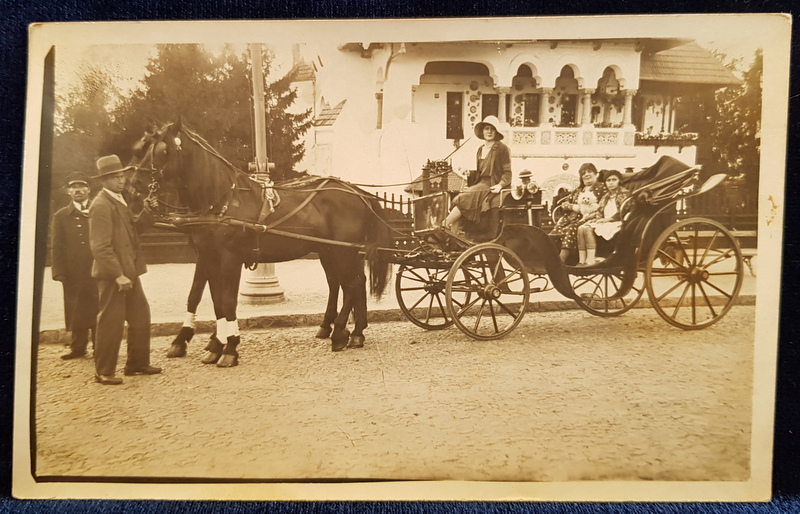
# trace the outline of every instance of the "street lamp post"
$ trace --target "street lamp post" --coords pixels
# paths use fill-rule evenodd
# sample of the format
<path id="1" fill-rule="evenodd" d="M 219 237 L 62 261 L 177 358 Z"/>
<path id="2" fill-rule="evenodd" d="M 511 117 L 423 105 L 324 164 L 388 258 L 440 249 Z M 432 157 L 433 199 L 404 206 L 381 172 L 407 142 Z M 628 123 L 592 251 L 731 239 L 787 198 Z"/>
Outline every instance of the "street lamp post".
<path id="1" fill-rule="evenodd" d="M 264 82 L 262 67 L 262 49 L 261 44 L 249 44 L 252 72 L 254 117 L 255 162 L 254 167 L 256 177 L 263 182 L 269 180 L 269 169 L 266 143 L 267 133 L 266 128 Z M 281 302 L 285 300 L 284 292 L 280 285 L 272 263 L 259 263 L 254 270 L 244 270 L 244 282 L 240 290 L 240 295 L 245 302 L 263 304 Z"/>

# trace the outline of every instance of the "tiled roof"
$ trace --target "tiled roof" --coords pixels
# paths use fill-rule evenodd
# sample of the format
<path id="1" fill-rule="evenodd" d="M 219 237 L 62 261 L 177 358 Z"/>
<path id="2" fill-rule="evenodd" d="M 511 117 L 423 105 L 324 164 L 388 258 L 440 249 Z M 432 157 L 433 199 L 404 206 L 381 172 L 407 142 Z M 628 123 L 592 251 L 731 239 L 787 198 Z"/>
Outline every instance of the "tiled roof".
<path id="1" fill-rule="evenodd" d="M 463 177 L 457 173 L 452 171 L 442 178 L 447 178 L 447 191 L 454 192 L 459 192 L 465 184 Z M 421 174 L 415 178 L 411 184 L 404 189 L 408 193 L 416 193 L 421 194 L 423 189 L 423 175 Z M 436 181 L 438 177 L 433 177 L 432 181 L 436 185 L 434 181 Z"/>
<path id="2" fill-rule="evenodd" d="M 298 62 L 292 69 L 294 75 L 293 82 L 315 81 L 315 74 L 314 70 L 311 65 L 305 62 Z"/>
<path id="3" fill-rule="evenodd" d="M 712 54 L 695 43 L 691 42 L 687 44 L 652 54 L 643 53 L 641 60 L 640 80 L 679 83 L 704 84 L 721 86 L 736 85 L 743 83 Z"/>
<path id="4" fill-rule="evenodd" d="M 332 126 L 335 122 L 342 110 L 346 100 L 343 100 L 332 109 L 327 102 L 324 102 L 321 110 L 314 120 L 314 126 Z"/>

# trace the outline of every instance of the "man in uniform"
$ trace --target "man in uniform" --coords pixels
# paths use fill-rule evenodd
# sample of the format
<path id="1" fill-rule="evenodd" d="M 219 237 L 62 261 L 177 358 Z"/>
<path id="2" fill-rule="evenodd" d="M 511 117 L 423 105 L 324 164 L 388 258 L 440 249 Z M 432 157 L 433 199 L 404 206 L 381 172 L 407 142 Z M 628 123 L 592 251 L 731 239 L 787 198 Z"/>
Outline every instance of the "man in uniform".
<path id="1" fill-rule="evenodd" d="M 161 369 L 150 365 L 150 309 L 139 277 L 146 272 L 146 265 L 137 233 L 152 225 L 153 220 L 146 208 L 136 219 L 121 194 L 125 187 L 125 171 L 130 168 L 123 167 L 116 154 L 97 159 L 97 178 L 101 181 L 103 188 L 92 203 L 89 214 L 91 251 L 94 259 L 91 275 L 97 279 L 99 310 L 95 348 L 96 381 L 105 385 L 121 384 L 123 380 L 115 375 L 125 322 L 128 322 L 126 375 L 151 375 L 161 373 Z"/>
<path id="2" fill-rule="evenodd" d="M 65 360 L 80 358 L 86 355 L 89 336 L 94 341 L 97 316 L 97 288 L 91 273 L 93 257 L 90 250 L 88 213 L 90 201 L 89 176 L 76 171 L 68 176 L 66 182 L 67 192 L 71 199 L 70 204 L 56 212 L 53 221 L 52 252 L 52 273 L 53 279 L 62 283 L 63 289 L 65 322 L 66 328 L 71 334 L 70 352 L 60 357 Z"/>

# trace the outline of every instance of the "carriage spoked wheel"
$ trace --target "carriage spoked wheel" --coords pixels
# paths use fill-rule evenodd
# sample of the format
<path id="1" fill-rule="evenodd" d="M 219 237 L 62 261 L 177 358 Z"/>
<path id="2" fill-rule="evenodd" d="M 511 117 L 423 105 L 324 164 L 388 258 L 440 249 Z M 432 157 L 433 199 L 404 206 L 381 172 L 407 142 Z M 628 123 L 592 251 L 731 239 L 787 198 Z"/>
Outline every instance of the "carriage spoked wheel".
<path id="1" fill-rule="evenodd" d="M 585 310 L 595 315 L 603 317 L 611 317 L 621 315 L 635 306 L 641 298 L 645 290 L 645 275 L 642 271 L 621 269 L 621 270 L 604 271 L 595 275 L 578 276 L 574 280 L 572 286 L 577 296 L 576 302 Z M 626 293 L 622 294 L 622 286 L 629 272 L 635 274 L 632 285 Z"/>
<path id="2" fill-rule="evenodd" d="M 429 267 L 421 268 L 402 265 L 396 275 L 395 292 L 400 309 L 409 320 L 416 325 L 427 330 L 440 330 L 451 326 L 454 322 L 446 306 L 446 298 L 445 293 L 446 281 L 450 268 L 435 268 Z M 453 301 L 458 307 L 463 307 L 469 299 L 470 291 L 454 294 Z"/>
<path id="3" fill-rule="evenodd" d="M 522 262 L 516 254 L 507 248 L 493 243 L 483 243 L 470 248 L 460 255 L 453 265 L 447 277 L 446 288 L 446 303 L 450 316 L 461 331 L 475 339 L 482 340 L 491 340 L 503 337 L 519 325 L 528 306 L 530 289 L 529 278 Z"/>
<path id="4" fill-rule="evenodd" d="M 712 220 L 701 218 L 690 218 L 674 224 L 659 235 L 649 253 L 646 265 L 646 287 L 651 304 L 663 319 L 674 326 L 687 330 L 705 328 L 718 321 L 730 310 L 741 288 L 744 272 L 741 250 L 734 236 L 722 225 Z"/>

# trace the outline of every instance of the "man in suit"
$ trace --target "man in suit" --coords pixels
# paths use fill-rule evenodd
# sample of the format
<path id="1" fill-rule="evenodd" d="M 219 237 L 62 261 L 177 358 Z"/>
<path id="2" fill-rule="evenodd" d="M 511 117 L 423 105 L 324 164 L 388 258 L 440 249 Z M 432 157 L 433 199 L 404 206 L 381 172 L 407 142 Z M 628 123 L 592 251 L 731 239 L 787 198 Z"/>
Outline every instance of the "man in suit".
<path id="1" fill-rule="evenodd" d="M 70 352 L 60 357 L 65 360 L 80 358 L 86 355 L 89 337 L 94 341 L 98 307 L 97 300 L 97 288 L 91 273 L 93 258 L 90 250 L 88 213 L 90 201 L 89 177 L 82 173 L 76 172 L 68 176 L 66 182 L 67 192 L 71 200 L 69 204 L 54 214 L 52 244 L 52 273 L 53 279 L 62 283 L 63 289 L 65 322 L 66 328 L 71 334 Z"/>
<path id="2" fill-rule="evenodd" d="M 146 208 L 136 219 L 121 194 L 125 187 L 125 171 L 130 168 L 123 167 L 116 154 L 97 159 L 97 177 L 104 186 L 91 205 L 89 213 L 91 250 L 93 257 L 92 275 L 97 281 L 99 304 L 95 350 L 96 381 L 105 385 L 121 384 L 123 380 L 115 375 L 125 322 L 128 322 L 126 376 L 160 374 L 161 369 L 150 365 L 150 309 L 139 277 L 146 272 L 146 265 L 137 233 L 153 224 L 153 220 Z"/>

